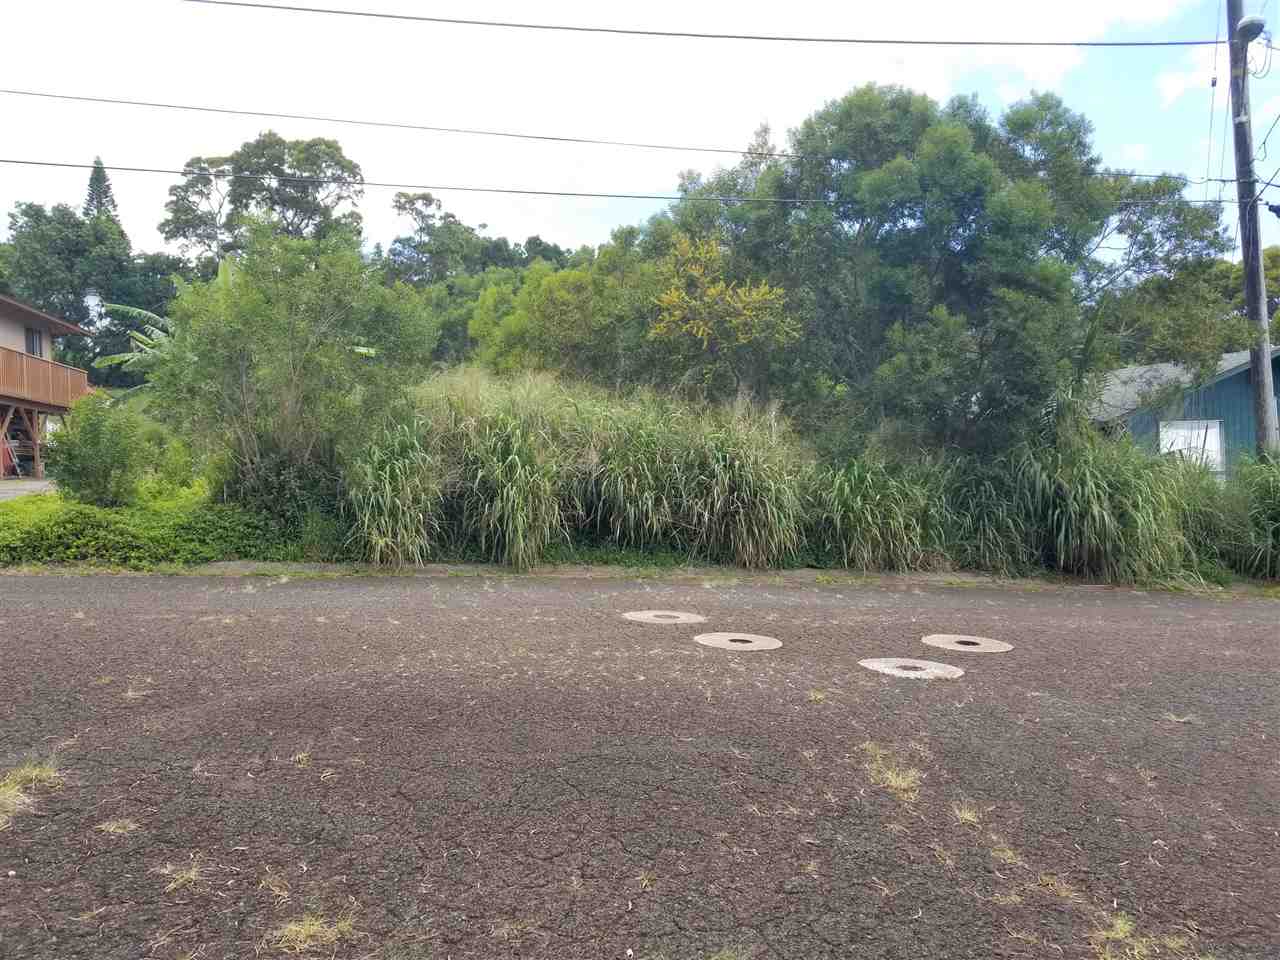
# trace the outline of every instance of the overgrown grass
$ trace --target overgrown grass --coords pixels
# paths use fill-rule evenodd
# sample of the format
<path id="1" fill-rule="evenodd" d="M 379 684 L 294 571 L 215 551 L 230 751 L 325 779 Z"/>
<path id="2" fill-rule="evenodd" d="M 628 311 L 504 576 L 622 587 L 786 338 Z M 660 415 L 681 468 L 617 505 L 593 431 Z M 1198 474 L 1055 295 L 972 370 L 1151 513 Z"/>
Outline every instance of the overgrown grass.
<path id="1" fill-rule="evenodd" d="M 1234 576 L 1280 578 L 1280 464 L 1244 464 L 1225 484 L 1200 467 L 1148 454 L 1129 442 L 1102 439 L 1085 428 L 987 460 L 933 457 L 896 465 L 869 459 L 824 464 L 782 419 L 752 407 L 702 407 L 644 391 L 625 396 L 536 374 L 502 381 L 471 369 L 436 376 L 418 389 L 409 410 L 341 459 L 341 475 L 308 479 L 283 462 L 264 474 L 246 505 L 210 503 L 201 485 L 142 484 L 142 503 L 112 510 L 69 504 L 56 497 L 29 497 L 0 505 L 0 565 L 86 563 L 135 568 L 229 560 L 364 560 L 380 566 L 416 566 L 435 560 L 488 560 L 523 569 L 545 562 L 618 562 L 649 568 L 711 562 L 766 569 L 805 564 L 860 570 L 971 569 L 1016 576 L 1045 570 L 1107 582 L 1227 582 Z"/>
<path id="2" fill-rule="evenodd" d="M 692 406 L 643 392 L 623 399 L 605 391 L 533 375 L 503 382 L 465 369 L 435 378 L 419 390 L 414 418 L 385 429 L 349 465 L 347 499 L 354 551 L 375 564 L 421 564 L 429 558 L 490 559 L 520 568 L 577 554 L 669 557 L 763 568 L 805 563 L 865 570 L 975 569 L 1015 575 L 1042 569 L 1114 583 L 1276 576 L 1280 567 L 1280 466 L 1247 465 L 1225 486 L 1199 467 L 1148 455 L 1129 442 L 1104 440 L 1079 430 L 1055 445 L 1024 447 L 996 460 L 931 460 L 894 466 L 866 459 L 837 467 L 821 464 L 783 422 L 763 411 Z"/>
<path id="3" fill-rule="evenodd" d="M 501 382 L 468 370 L 439 377 L 421 389 L 415 421 L 388 428 L 354 460 L 348 496 L 354 538 L 362 555 L 371 561 L 420 563 L 426 556 L 477 555 L 524 569 L 570 546 L 663 552 L 757 568 L 785 564 L 800 552 L 804 539 L 806 476 L 811 466 L 781 423 L 749 411 L 698 408 L 646 394 L 623 400 L 596 389 L 566 386 L 544 376 Z M 392 530 L 406 530 L 397 548 L 386 543 Z"/>

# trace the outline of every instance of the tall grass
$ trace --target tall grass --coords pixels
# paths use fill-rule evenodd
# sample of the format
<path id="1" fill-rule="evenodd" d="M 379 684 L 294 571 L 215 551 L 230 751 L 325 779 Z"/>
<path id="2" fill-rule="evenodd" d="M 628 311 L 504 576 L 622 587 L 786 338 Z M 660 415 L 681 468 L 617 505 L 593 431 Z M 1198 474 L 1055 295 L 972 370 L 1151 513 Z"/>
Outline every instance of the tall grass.
<path id="1" fill-rule="evenodd" d="M 432 445 L 432 438 L 421 421 L 389 427 L 351 462 L 346 473 L 347 507 L 353 519 L 350 539 L 358 548 L 363 559 L 378 565 L 421 565 L 432 557 L 440 536 L 444 480 L 442 459 Z"/>
<path id="2" fill-rule="evenodd" d="M 503 382 L 474 371 L 457 371 L 433 379 L 418 390 L 413 418 L 388 427 L 346 465 L 346 500 L 355 548 L 367 559 L 380 564 L 420 564 L 435 556 L 482 556 L 523 569 L 569 545 L 644 550 L 761 568 L 807 560 L 863 570 L 909 570 L 952 567 L 1016 574 L 1039 568 L 1111 582 L 1147 581 L 1229 569 L 1252 577 L 1280 575 L 1280 466 L 1244 466 L 1226 486 L 1200 467 L 1150 456 L 1127 442 L 1106 440 L 1081 430 L 991 461 L 957 458 L 896 465 L 856 459 L 838 467 L 820 464 L 783 422 L 763 411 L 687 405 L 646 392 L 624 397 L 535 375 Z"/>
<path id="3" fill-rule="evenodd" d="M 1236 571 L 1248 576 L 1263 578 L 1280 578 L 1280 461 L 1246 463 L 1237 468 L 1225 491 L 1227 517 L 1234 521 L 1235 536 L 1231 540 L 1228 561 Z"/>
<path id="4" fill-rule="evenodd" d="M 907 471 L 892 471 L 882 464 L 854 460 L 839 470 L 818 470 L 810 498 L 810 537 L 819 555 L 832 556 L 843 566 L 863 570 L 915 570 L 934 565 L 943 555 L 942 523 L 946 512 L 942 497 L 947 473 L 933 464 Z"/>

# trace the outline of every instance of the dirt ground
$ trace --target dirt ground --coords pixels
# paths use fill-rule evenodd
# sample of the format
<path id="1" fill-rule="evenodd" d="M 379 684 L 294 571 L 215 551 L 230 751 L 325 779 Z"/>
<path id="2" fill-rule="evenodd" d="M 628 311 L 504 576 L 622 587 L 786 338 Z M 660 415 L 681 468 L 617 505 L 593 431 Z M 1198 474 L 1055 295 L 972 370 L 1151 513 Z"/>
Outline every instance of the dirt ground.
<path id="1" fill-rule="evenodd" d="M 1280 953 L 1280 603 L 1085 588 L 1001 589 L 901 582 L 884 585 L 549 579 L 481 575 L 425 578 L 9 576 L 0 579 L 0 776 L 27 761 L 54 761 L 56 774 L 6 780 L 22 793 L 0 838 L 0 956 L 7 958 L 231 958 L 304 954 L 343 958 L 640 958 L 678 960 L 862 958 L 1267 958 Z M 899 656 L 941 661 L 967 671 L 957 680 L 895 679 L 858 666 L 862 658 Z M 919 641 L 927 633 L 979 634 L 1015 645 L 999 655 L 935 650 Z M 780 638 L 774 651 L 718 650 L 692 642 L 701 631 L 741 631 Z M 620 614 L 645 608 L 690 611 L 708 618 L 698 626 L 638 624 Z"/>

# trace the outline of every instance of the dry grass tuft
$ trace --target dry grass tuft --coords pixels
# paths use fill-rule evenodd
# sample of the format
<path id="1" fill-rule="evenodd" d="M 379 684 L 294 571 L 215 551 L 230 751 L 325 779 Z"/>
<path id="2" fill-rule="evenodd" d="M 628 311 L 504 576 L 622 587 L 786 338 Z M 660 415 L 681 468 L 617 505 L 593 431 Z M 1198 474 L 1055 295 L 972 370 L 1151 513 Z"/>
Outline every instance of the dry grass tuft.
<path id="1" fill-rule="evenodd" d="M 920 787 L 924 777 L 922 771 L 906 764 L 875 743 L 868 742 L 861 745 L 861 749 L 866 753 L 869 759 L 864 768 L 873 784 L 887 789 L 905 803 L 912 803 L 919 798 Z"/>
<path id="2" fill-rule="evenodd" d="M 126 818 L 117 818 L 106 821 L 95 826 L 94 829 L 101 832 L 112 835 L 121 835 L 130 833 L 139 829 L 139 825 L 136 821 Z"/>
<path id="3" fill-rule="evenodd" d="M 271 945 L 286 952 L 301 953 L 318 948 L 331 947 L 354 935 L 354 920 L 350 913 L 345 913 L 336 920 L 330 920 L 321 914 L 307 913 L 297 920 L 291 921 L 278 928 L 270 938 Z"/>
<path id="4" fill-rule="evenodd" d="M 1011 906 L 1023 903 L 1023 898 L 1019 895 L 1015 893 L 998 893 L 991 896 L 990 900 L 994 903 L 1004 906 Z"/>
<path id="5" fill-rule="evenodd" d="M 268 866 L 263 877 L 259 883 L 258 888 L 268 890 L 272 895 L 278 908 L 290 900 L 290 885 L 284 877 L 276 873 Z"/>
<path id="6" fill-rule="evenodd" d="M 171 893 L 189 886 L 193 886 L 204 878 L 205 872 L 199 857 L 193 856 L 187 866 L 179 867 L 168 863 L 156 870 L 158 874 L 169 879 L 169 883 L 164 887 L 164 892 Z"/>
<path id="7" fill-rule="evenodd" d="M 933 843 L 928 846 L 935 858 L 940 864 L 948 868 L 955 868 L 955 860 L 947 850 L 941 845 L 937 843 Z"/>
<path id="8" fill-rule="evenodd" d="M 962 826 L 977 827 L 981 824 L 981 812 L 977 806 L 967 800 L 952 802 L 951 809 L 952 815 Z"/>
<path id="9" fill-rule="evenodd" d="M 1025 862 L 1021 856 L 1005 842 L 1002 838 L 995 834 L 991 834 L 990 838 L 993 844 L 991 851 L 992 857 L 1002 863 L 1012 866 L 1026 866 Z"/>
<path id="10" fill-rule="evenodd" d="M 1037 880 L 1039 887 L 1048 892 L 1063 899 L 1074 902 L 1080 902 L 1083 898 L 1081 893 L 1069 883 L 1055 875 L 1041 873 Z"/>
<path id="11" fill-rule="evenodd" d="M 35 761 L 28 761 L 8 771 L 0 782 L 21 789 L 27 789 L 39 787 L 53 788 L 60 787 L 63 782 L 54 762 L 50 760 L 41 762 Z"/>
<path id="12" fill-rule="evenodd" d="M 657 879 L 657 875 L 651 871 L 645 870 L 640 873 L 636 878 L 640 892 L 649 891 L 654 885 Z"/>
<path id="13" fill-rule="evenodd" d="M 290 757 L 290 762 L 300 769 L 305 769 L 310 767 L 312 761 L 311 754 L 305 751 L 300 751 Z"/>
<path id="14" fill-rule="evenodd" d="M 0 832 L 11 826 L 14 817 L 20 813 L 30 811 L 35 803 L 30 791 L 37 787 L 55 788 L 61 786 L 62 780 L 53 761 L 27 761 L 4 774 L 0 779 Z"/>
<path id="15" fill-rule="evenodd" d="M 808 702 L 815 704 L 820 704 L 825 703 L 828 698 L 827 692 L 816 689 L 810 689 L 807 695 Z"/>
<path id="16" fill-rule="evenodd" d="M 1181 960 L 1213 960 L 1210 957 L 1194 952 L 1192 935 L 1182 934 L 1156 936 L 1140 934 L 1133 918 L 1124 913 L 1106 914 L 1106 925 L 1099 928 L 1089 935 L 1089 942 L 1098 960 L 1160 960 L 1169 956 Z"/>

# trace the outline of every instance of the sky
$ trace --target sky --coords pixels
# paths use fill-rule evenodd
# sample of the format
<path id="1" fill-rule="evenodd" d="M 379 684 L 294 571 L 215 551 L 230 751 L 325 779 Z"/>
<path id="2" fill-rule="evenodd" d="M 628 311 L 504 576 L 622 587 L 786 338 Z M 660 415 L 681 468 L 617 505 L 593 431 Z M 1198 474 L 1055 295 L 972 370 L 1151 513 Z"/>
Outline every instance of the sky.
<path id="1" fill-rule="evenodd" d="M 6 6 L 0 88 L 542 134 L 740 148 L 764 122 L 782 147 L 788 131 L 811 113 L 865 82 L 900 83 L 941 99 L 975 93 L 994 115 L 1033 91 L 1053 91 L 1094 123 L 1097 150 L 1107 165 L 1140 171 L 1234 176 L 1232 152 L 1224 152 L 1227 51 L 1210 47 L 1143 49 L 875 47 L 636 37 L 499 29 L 210 6 L 173 0 L 43 0 Z M 225 154 L 269 128 L 288 138 L 333 137 L 362 168 L 366 179 L 442 188 L 450 185 L 672 194 L 684 169 L 709 171 L 732 156 L 561 144 L 67 102 L 0 94 L 0 158 L 178 168 L 193 156 Z M 1065 4 L 1001 0 L 920 0 L 908 5 L 795 0 L 785 5 L 717 0 L 619 5 L 567 0 L 531 4 L 512 0 L 299 0 L 299 5 L 439 16 L 687 31 L 866 37 L 1092 40 L 1212 38 L 1225 28 L 1222 0 L 1076 0 Z M 532 234 L 568 247 L 605 242 L 616 226 L 641 222 L 664 205 L 653 201 L 498 196 L 432 189 L 450 212 L 516 242 Z M 164 247 L 157 229 L 173 176 L 117 172 L 111 176 L 121 219 L 137 251 Z M 0 165 L 0 211 L 22 201 L 82 205 L 88 172 Z M 387 243 L 410 227 L 390 209 L 394 190 L 369 188 L 360 203 L 367 242 Z M 1253 120 L 1258 142 L 1280 113 L 1280 70 L 1252 80 Z M 1280 165 L 1280 129 L 1259 155 L 1259 175 L 1268 179 Z M 1280 19 L 1280 2 L 1244 0 L 1245 12 Z M 1280 242 L 1280 221 L 1264 211 L 1264 242 Z M 1218 196 L 1220 187 L 1189 186 L 1188 197 Z M 1212 132 L 1210 80 L 1219 77 Z"/>

